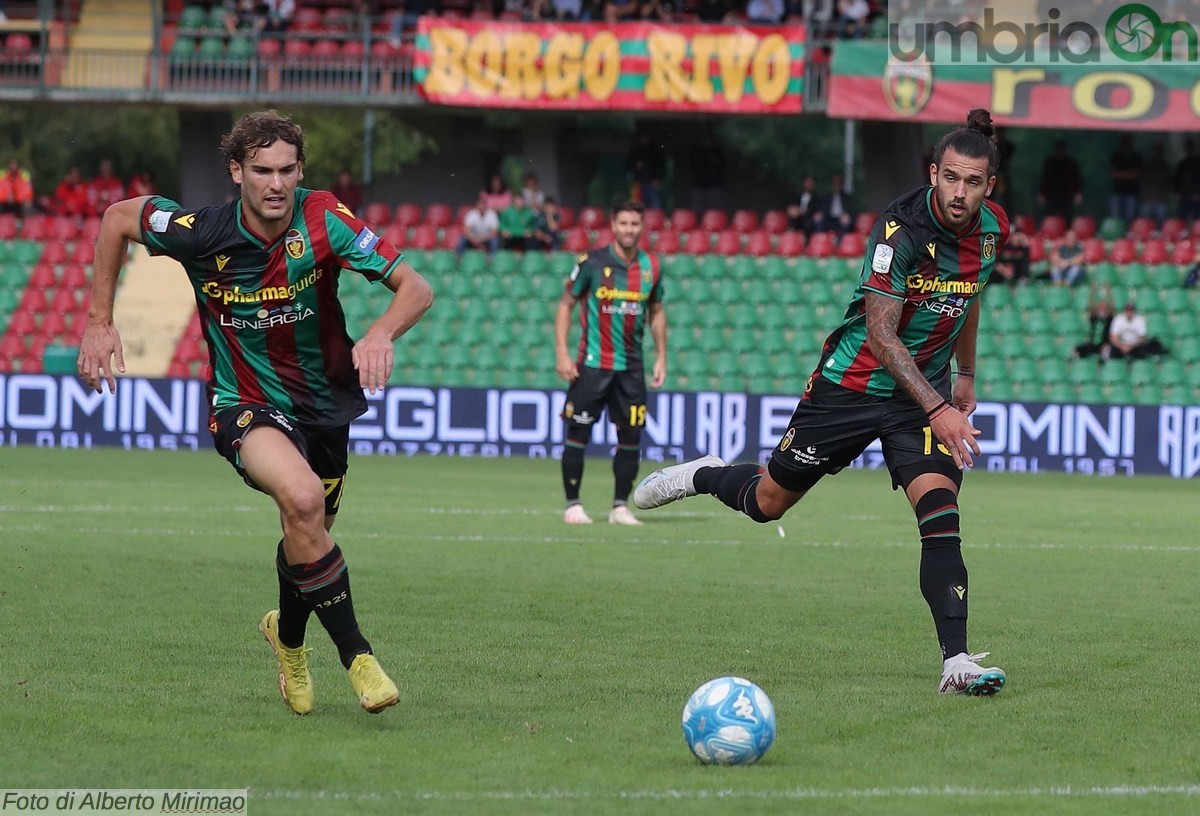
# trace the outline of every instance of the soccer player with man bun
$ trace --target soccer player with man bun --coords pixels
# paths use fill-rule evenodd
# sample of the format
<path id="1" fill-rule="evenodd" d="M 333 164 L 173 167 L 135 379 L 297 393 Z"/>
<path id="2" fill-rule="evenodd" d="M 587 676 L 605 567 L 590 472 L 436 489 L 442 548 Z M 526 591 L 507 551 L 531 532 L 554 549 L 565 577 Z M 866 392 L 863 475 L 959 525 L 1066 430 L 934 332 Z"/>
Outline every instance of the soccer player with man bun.
<path id="1" fill-rule="evenodd" d="M 225 166 L 240 194 L 227 204 L 191 209 L 157 195 L 119 201 L 106 211 L 97 241 L 91 307 L 78 361 L 79 373 L 92 388 L 115 390 L 114 369 L 124 372 L 121 341 L 112 319 L 118 273 L 129 239 L 180 262 L 191 283 L 210 357 L 210 427 L 216 447 L 250 486 L 267 493 L 277 504 L 283 534 L 275 556 L 280 608 L 267 612 L 258 626 L 277 657 L 279 687 L 285 702 L 296 714 L 309 714 L 315 703 L 304 640 L 307 622 L 314 611 L 335 645 L 362 708 L 374 714 L 399 701 L 399 690 L 381 667 L 359 627 L 354 611 L 346 559 L 329 534 L 343 496 L 350 423 L 367 410 L 363 389 L 381 390 L 393 368 L 393 342 L 415 325 L 432 303 L 431 289 L 390 244 L 378 236 L 330 193 L 300 188 L 305 162 L 303 130 L 289 119 L 270 111 L 244 115 L 222 141 Z M 356 342 L 350 338 L 337 292 L 341 271 L 353 271 L 393 292 L 385 310 Z"/>
<path id="2" fill-rule="evenodd" d="M 933 618 L 944 661 L 938 692 L 988 696 L 1001 690 L 1007 677 L 1001 669 L 978 664 L 988 653 L 970 654 L 967 647 L 968 577 L 960 549 L 958 496 L 964 470 L 980 452 L 969 417 L 975 408 L 976 343 L 982 292 L 1009 235 L 1009 219 L 999 206 L 987 200 L 996 182 L 999 155 L 990 113 L 979 108 L 970 112 L 966 126 L 948 133 L 936 144 L 928 184 L 895 200 L 875 223 L 867 248 L 858 286 L 842 322 L 828 338 L 788 428 L 773 451 L 766 469 L 754 464 L 728 466 L 714 455 L 659 470 L 642 480 L 633 494 L 634 503 L 645 510 L 705 492 L 761 524 L 779 519 L 825 476 L 835 474 L 853 462 L 874 439 L 880 439 L 894 488 L 903 488 L 916 516 L 921 545 L 920 586 Z"/>

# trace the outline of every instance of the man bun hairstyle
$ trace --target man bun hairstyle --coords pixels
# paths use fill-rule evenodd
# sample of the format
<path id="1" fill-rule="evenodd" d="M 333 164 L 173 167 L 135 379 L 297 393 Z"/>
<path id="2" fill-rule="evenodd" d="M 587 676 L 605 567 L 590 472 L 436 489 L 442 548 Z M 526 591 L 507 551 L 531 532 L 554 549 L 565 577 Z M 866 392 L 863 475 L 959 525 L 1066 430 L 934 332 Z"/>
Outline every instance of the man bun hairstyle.
<path id="1" fill-rule="evenodd" d="M 221 149 L 227 173 L 231 162 L 242 165 L 253 151 L 270 146 L 277 141 L 283 141 L 296 147 L 298 161 L 302 164 L 305 160 L 304 144 L 305 140 L 302 128 L 288 117 L 278 114 L 274 109 L 246 114 L 237 121 L 231 131 L 222 138 Z"/>
<path id="2" fill-rule="evenodd" d="M 988 176 L 995 176 L 999 168 L 1000 156 L 996 138 L 996 127 L 988 110 L 980 108 L 971 110 L 968 116 L 966 125 L 949 132 L 938 141 L 933 154 L 933 163 L 940 166 L 945 152 L 950 149 L 968 158 L 986 158 L 988 162 Z"/>

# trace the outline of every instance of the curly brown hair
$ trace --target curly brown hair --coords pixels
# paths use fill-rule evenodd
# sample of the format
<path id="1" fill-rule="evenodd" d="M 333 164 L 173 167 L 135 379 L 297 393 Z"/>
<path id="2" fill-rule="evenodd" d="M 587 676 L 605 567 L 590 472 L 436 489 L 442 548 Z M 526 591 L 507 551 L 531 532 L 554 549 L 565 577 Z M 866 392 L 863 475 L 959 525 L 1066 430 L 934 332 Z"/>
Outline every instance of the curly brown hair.
<path id="1" fill-rule="evenodd" d="M 275 142 L 281 140 L 296 147 L 298 161 L 302 164 L 305 160 L 304 144 L 305 140 L 302 128 L 288 117 L 282 116 L 272 109 L 243 115 L 235 124 L 231 131 L 222 138 L 221 149 L 227 173 L 231 162 L 241 165 L 247 158 L 249 153 L 258 149 L 268 147 Z"/>

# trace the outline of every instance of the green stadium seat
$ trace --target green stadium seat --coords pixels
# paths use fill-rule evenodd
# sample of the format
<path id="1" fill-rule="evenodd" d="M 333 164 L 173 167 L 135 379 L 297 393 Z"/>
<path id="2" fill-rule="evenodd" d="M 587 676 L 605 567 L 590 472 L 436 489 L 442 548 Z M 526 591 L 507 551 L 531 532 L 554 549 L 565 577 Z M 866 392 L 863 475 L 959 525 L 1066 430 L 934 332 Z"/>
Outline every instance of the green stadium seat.
<path id="1" fill-rule="evenodd" d="M 433 250 L 428 253 L 426 260 L 430 273 L 440 275 L 449 274 L 456 270 L 458 264 L 453 252 L 448 250 Z"/>
<path id="2" fill-rule="evenodd" d="M 1043 384 L 1043 397 L 1046 401 L 1058 403 L 1067 403 L 1074 402 L 1076 397 L 1074 388 L 1070 384 L 1063 382 L 1048 382 Z"/>
<path id="3" fill-rule="evenodd" d="M 256 54 L 256 48 L 255 41 L 248 37 L 237 36 L 230 40 L 227 51 L 227 57 L 231 60 L 247 61 L 255 58 Z"/>
<path id="4" fill-rule="evenodd" d="M 1043 307 L 1052 312 L 1068 311 L 1074 309 L 1072 290 L 1062 287 L 1050 287 L 1044 294 L 1042 301 Z"/>
<path id="5" fill-rule="evenodd" d="M 1174 264 L 1165 263 L 1152 265 L 1147 268 L 1151 285 L 1163 290 L 1169 289 L 1180 285 L 1184 276 L 1182 269 Z"/>
<path id="6" fill-rule="evenodd" d="M 1165 405 L 1184 405 L 1188 403 L 1189 399 L 1189 393 L 1187 388 L 1183 386 L 1163 386 L 1159 388 L 1158 397 L 1158 403 Z"/>
<path id="7" fill-rule="evenodd" d="M 1039 379 L 1044 383 L 1050 384 L 1059 383 L 1067 383 L 1068 379 L 1068 365 L 1065 360 L 1058 358 L 1049 358 L 1039 362 L 1037 367 Z"/>
<path id="8" fill-rule="evenodd" d="M 664 273 L 669 278 L 690 278 L 696 276 L 696 257 L 691 255 L 678 254 L 665 257 L 662 262 Z"/>
<path id="9" fill-rule="evenodd" d="M 197 53 L 198 59 L 214 61 L 224 59 L 226 53 L 224 40 L 220 37 L 212 36 L 208 36 L 201 39 Z"/>
<path id="10" fill-rule="evenodd" d="M 177 60 L 194 58 L 196 51 L 196 41 L 190 37 L 182 36 L 175 40 L 170 51 L 171 58 Z"/>
<path id="11" fill-rule="evenodd" d="M 1125 382 L 1120 383 L 1115 383 L 1105 386 L 1103 392 L 1105 401 L 1111 404 L 1119 404 L 1123 405 L 1136 403 L 1136 393 L 1132 384 Z"/>
<path id="12" fill-rule="evenodd" d="M 1099 262 L 1088 267 L 1088 280 L 1093 283 L 1100 284 L 1107 284 L 1112 285 L 1117 283 L 1119 276 L 1116 266 L 1110 262 Z"/>
<path id="13" fill-rule="evenodd" d="M 1004 309 L 1009 307 L 1013 300 L 1013 292 L 1012 287 L 998 284 L 994 282 L 985 287 L 983 298 L 987 309 L 989 310 Z"/>
<path id="14" fill-rule="evenodd" d="M 795 259 L 794 267 L 795 275 L 795 279 L 801 281 L 805 281 L 822 278 L 823 270 L 819 265 L 817 259 L 802 257 Z"/>
<path id="15" fill-rule="evenodd" d="M 544 274 L 549 270 L 549 258 L 545 252 L 531 251 L 525 253 L 521 260 L 521 269 L 522 273 L 530 276 L 536 276 Z"/>
<path id="16" fill-rule="evenodd" d="M 1008 368 L 1007 379 L 1013 382 L 1029 383 L 1040 382 L 1041 378 L 1038 368 L 1033 360 L 1023 357 L 1012 360 Z"/>
<path id="17" fill-rule="evenodd" d="M 1024 315 L 1024 325 L 1023 330 L 1025 334 L 1034 336 L 1048 334 L 1053 331 L 1054 325 L 1050 316 L 1046 311 L 1037 310 L 1029 312 Z"/>
<path id="18" fill-rule="evenodd" d="M 1011 309 L 1002 311 L 988 312 L 981 316 L 981 321 L 985 326 L 987 330 L 995 334 L 1004 335 L 1010 338 L 1015 337 L 1020 337 L 1024 329 L 1020 315 L 1017 311 Z"/>
<path id="19" fill-rule="evenodd" d="M 490 264 L 490 270 L 492 275 L 509 275 L 516 271 L 517 267 L 517 256 L 512 252 L 503 250 L 496 253 Z"/>
<path id="20" fill-rule="evenodd" d="M 1127 226 L 1123 219 L 1112 217 L 1108 217 L 1103 220 L 1099 228 L 1098 234 L 1101 239 L 1105 241 L 1114 241 L 1124 237 L 1127 232 Z"/>
<path id="21" fill-rule="evenodd" d="M 185 31 L 199 29 L 204 27 L 207 20 L 206 10 L 203 6 L 189 5 L 182 9 L 178 22 L 178 28 Z"/>
<path id="22" fill-rule="evenodd" d="M 791 273 L 785 259 L 775 256 L 769 256 L 761 259 L 759 267 L 759 274 L 761 279 L 765 281 L 772 281 L 780 279 Z"/>
<path id="23" fill-rule="evenodd" d="M 1176 288 L 1172 289 L 1167 289 L 1162 292 L 1163 306 L 1164 310 L 1171 314 L 1180 314 L 1192 312 L 1187 290 Z"/>
<path id="24" fill-rule="evenodd" d="M 225 29 L 225 23 L 227 12 L 222 4 L 214 4 L 209 11 L 205 22 L 207 28 L 211 31 L 223 32 Z"/>
<path id="25" fill-rule="evenodd" d="M 1072 384 L 1078 386 L 1089 384 L 1098 384 L 1100 376 L 1099 367 L 1094 360 L 1083 360 L 1073 361 L 1068 365 L 1067 380 Z"/>
<path id="26" fill-rule="evenodd" d="M 1157 383 L 1157 366 L 1155 362 L 1147 360 L 1137 360 L 1130 363 L 1128 381 L 1138 387 Z"/>
<path id="27" fill-rule="evenodd" d="M 1176 338 L 1174 352 L 1182 361 L 1189 363 L 1200 362 L 1200 334 L 1189 334 Z"/>
<path id="28" fill-rule="evenodd" d="M 1118 284 L 1123 287 L 1135 289 L 1148 285 L 1149 279 L 1146 266 L 1141 263 L 1131 263 L 1119 268 L 1118 275 Z"/>
<path id="29" fill-rule="evenodd" d="M 485 253 L 478 251 L 468 251 L 463 254 L 458 266 L 459 266 L 459 274 L 471 277 L 478 277 L 483 275 L 488 266 L 488 260 Z"/>
<path id="30" fill-rule="evenodd" d="M 1102 385 L 1127 384 L 1131 382 L 1130 376 L 1130 367 L 1125 361 L 1110 361 L 1100 367 L 1100 371 L 1099 380 Z"/>
<path id="31" fill-rule="evenodd" d="M 725 280 L 728 276 L 728 272 L 725 259 L 719 256 L 712 255 L 703 257 L 699 263 L 697 273 L 702 277 L 711 280 Z"/>
<path id="32" fill-rule="evenodd" d="M 1176 358 L 1167 358 L 1160 361 L 1154 369 L 1154 382 L 1161 387 L 1169 387 L 1183 385 L 1189 380 L 1186 368 L 1183 362 Z"/>
<path id="33" fill-rule="evenodd" d="M 754 259 L 748 256 L 733 256 L 728 259 L 727 273 L 731 277 L 739 280 L 748 281 L 761 282 L 761 278 L 758 265 L 755 263 Z"/>

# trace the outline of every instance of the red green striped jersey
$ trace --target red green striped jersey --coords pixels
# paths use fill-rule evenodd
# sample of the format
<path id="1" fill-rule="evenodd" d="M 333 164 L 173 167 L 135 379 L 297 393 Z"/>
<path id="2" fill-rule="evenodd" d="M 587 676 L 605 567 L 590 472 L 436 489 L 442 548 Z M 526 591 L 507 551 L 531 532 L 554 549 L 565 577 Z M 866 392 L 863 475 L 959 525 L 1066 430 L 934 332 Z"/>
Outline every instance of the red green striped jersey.
<path id="1" fill-rule="evenodd" d="M 897 333 L 924 376 L 932 382 L 946 375 L 956 340 L 968 313 L 982 291 L 1009 236 L 1009 220 L 1002 208 L 986 199 L 974 224 L 959 236 L 945 228 L 933 213 L 933 187 L 924 187 L 899 198 L 888 207 L 875 224 L 867 246 L 859 283 L 841 325 L 827 339 L 817 373 L 851 391 L 886 397 L 897 396 L 898 384 L 875 358 L 867 343 L 865 296 L 870 292 L 905 301 Z"/>
<path id="2" fill-rule="evenodd" d="M 242 403 L 270 405 L 302 424 L 333 426 L 346 424 L 366 411 L 366 404 L 351 357 L 352 343 L 338 296 L 339 274 L 344 269 L 356 272 L 373 282 L 383 281 L 403 257 L 372 231 L 329 192 L 296 189 L 293 222 L 271 243 L 257 236 L 245 223 L 240 199 L 221 205 L 192 210 L 157 195 L 146 202 L 141 215 L 141 239 L 151 253 L 165 255 L 181 262 L 193 288 L 210 359 L 209 399 L 214 412 Z"/>
<path id="3" fill-rule="evenodd" d="M 660 264 L 656 257 L 639 249 L 635 260 L 628 265 L 619 258 L 609 245 L 580 256 L 566 283 L 567 291 L 581 301 L 580 317 L 582 330 L 577 364 L 593 368 L 616 371 L 637 370 L 643 367 L 642 348 L 646 318 L 650 304 L 664 300 Z"/>

